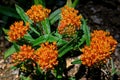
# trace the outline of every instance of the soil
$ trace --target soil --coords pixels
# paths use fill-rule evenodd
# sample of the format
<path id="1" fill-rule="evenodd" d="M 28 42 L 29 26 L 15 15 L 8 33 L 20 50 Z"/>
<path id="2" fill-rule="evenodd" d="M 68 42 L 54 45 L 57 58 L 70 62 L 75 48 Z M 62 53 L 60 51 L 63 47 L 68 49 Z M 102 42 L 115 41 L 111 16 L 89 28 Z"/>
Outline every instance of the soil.
<path id="1" fill-rule="evenodd" d="M 77 7 L 77 8 L 79 11 L 84 17 L 84 18 L 88 19 L 88 24 L 89 26 L 91 31 L 95 30 L 96 29 L 100 29 L 109 31 L 114 38 L 118 41 L 118 44 L 114 54 L 112 56 L 113 61 L 116 69 L 118 72 L 118 74 L 115 74 L 112 79 L 115 80 L 120 80 L 120 0 L 98 0 L 100 1 L 92 0 L 80 0 L 80 2 Z M 1 37 L 0 35 L 0 80 L 16 80 L 20 79 L 18 77 L 18 73 L 19 75 L 18 71 L 12 71 L 10 68 L 11 65 L 10 58 L 9 58 L 6 60 L 3 59 L 4 51 L 7 50 L 10 45 L 10 43 L 6 40 L 5 39 L 4 34 L 3 33 Z M 70 69 L 68 71 L 68 76 L 75 76 L 75 75 L 80 68 L 79 67 L 79 65 L 76 65 L 74 66 Z M 66 61 L 67 63 L 67 67 L 71 66 L 70 62 L 74 60 L 70 58 L 69 57 Z M 80 80 L 87 80 L 85 76 L 83 75 Z M 111 73 L 111 66 L 108 65 L 108 69 Z M 100 80 L 98 79 L 93 79 L 96 80 Z M 104 80 L 108 80 L 110 79 L 106 79 Z M 103 72 L 105 71 L 104 69 Z M 82 70 L 84 70 L 83 68 Z M 77 74 L 76 76 L 78 76 Z"/>

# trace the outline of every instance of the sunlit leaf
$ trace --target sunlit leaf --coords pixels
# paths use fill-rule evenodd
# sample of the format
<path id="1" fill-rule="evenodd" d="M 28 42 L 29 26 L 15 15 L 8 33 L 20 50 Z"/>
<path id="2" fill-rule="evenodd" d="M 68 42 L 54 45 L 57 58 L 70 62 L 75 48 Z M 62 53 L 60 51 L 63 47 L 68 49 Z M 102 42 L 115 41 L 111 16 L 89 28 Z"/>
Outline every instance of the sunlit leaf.
<path id="1" fill-rule="evenodd" d="M 31 25 L 33 22 L 33 21 L 29 19 L 29 17 L 25 14 L 24 10 L 20 7 L 21 6 L 15 5 L 17 13 L 20 15 L 21 19 L 25 21 L 25 22 L 29 22 Z"/>
<path id="2" fill-rule="evenodd" d="M 16 45 L 12 45 L 7 51 L 5 51 L 4 55 L 4 59 L 6 59 L 7 58 L 15 52 L 17 52 L 17 48 L 18 49 Z"/>
<path id="3" fill-rule="evenodd" d="M 20 7 L 21 6 L 15 5 L 16 6 L 16 10 L 20 16 L 23 21 L 25 22 L 29 22 L 30 24 L 30 29 L 36 33 L 37 35 L 41 35 L 40 34 L 37 30 L 34 30 L 36 29 L 32 27 L 33 21 L 29 19 L 29 17 L 25 14 L 24 10 Z"/>
<path id="4" fill-rule="evenodd" d="M 30 34 L 28 32 L 25 36 L 24 34 L 24 39 L 29 40 L 27 41 L 33 42 L 34 40 Z"/>
<path id="5" fill-rule="evenodd" d="M 41 36 L 36 39 L 33 41 L 32 42 L 33 46 L 36 46 L 47 41 L 48 42 L 57 42 L 57 46 L 60 46 L 67 43 L 68 42 L 58 37 L 54 36 L 50 34 L 46 34 L 46 35 Z"/>
<path id="6" fill-rule="evenodd" d="M 86 45 L 88 45 L 89 47 L 90 43 L 90 30 L 88 26 L 87 27 L 87 23 L 85 19 L 83 17 L 82 20 L 83 23 L 81 27 L 84 33 L 85 41 L 86 39 Z"/>
<path id="7" fill-rule="evenodd" d="M 50 20 L 50 24 L 53 24 L 60 19 L 60 15 L 55 16 L 53 19 Z"/>
<path id="8" fill-rule="evenodd" d="M 45 20 L 41 21 L 42 26 L 45 34 L 50 34 L 51 33 L 49 20 L 47 17 Z"/>
<path id="9" fill-rule="evenodd" d="M 60 46 L 68 43 L 68 42 L 62 39 L 60 39 L 57 41 L 57 45 Z"/>
<path id="10" fill-rule="evenodd" d="M 19 47 L 20 48 L 18 44 L 14 42 L 13 43 L 14 47 L 16 51 L 19 51 Z"/>
<path id="11" fill-rule="evenodd" d="M 79 59 L 74 60 L 76 61 L 71 62 L 71 64 L 81 64 L 83 62 Z"/>
<path id="12" fill-rule="evenodd" d="M 59 39 L 60 38 L 50 35 L 48 35 L 47 40 L 47 41 L 52 42 L 56 41 L 56 43 Z"/>
<path id="13" fill-rule="evenodd" d="M 58 9 L 56 10 L 50 14 L 49 19 L 51 24 L 53 24 L 58 20 L 60 19 L 60 15 L 61 11 L 62 10 Z"/>
<path id="14" fill-rule="evenodd" d="M 49 35 L 45 35 L 41 36 L 36 39 L 34 39 L 36 40 L 32 42 L 33 46 L 36 46 L 42 43 L 46 42 L 46 37 Z"/>

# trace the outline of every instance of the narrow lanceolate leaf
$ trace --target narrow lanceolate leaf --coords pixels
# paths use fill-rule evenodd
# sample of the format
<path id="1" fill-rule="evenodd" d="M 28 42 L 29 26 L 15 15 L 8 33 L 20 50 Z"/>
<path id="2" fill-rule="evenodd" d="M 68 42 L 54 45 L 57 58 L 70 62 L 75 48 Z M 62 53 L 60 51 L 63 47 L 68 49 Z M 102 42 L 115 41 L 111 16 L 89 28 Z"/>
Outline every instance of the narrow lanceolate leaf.
<path id="1" fill-rule="evenodd" d="M 67 1 L 66 5 L 70 7 L 72 7 L 72 1 L 71 0 L 67 0 Z"/>
<path id="2" fill-rule="evenodd" d="M 77 59 L 70 64 L 81 64 L 83 62 L 79 59 Z"/>
<path id="3" fill-rule="evenodd" d="M 80 40 L 80 41 L 77 45 L 77 47 L 80 47 L 85 41 L 85 35 L 83 35 L 81 39 Z"/>
<path id="4" fill-rule="evenodd" d="M 58 9 L 56 10 L 50 14 L 49 19 L 51 20 L 52 19 L 61 13 L 61 11 L 62 10 Z"/>
<path id="5" fill-rule="evenodd" d="M 2 29 L 7 36 L 9 30 L 4 28 L 2 28 Z"/>
<path id="6" fill-rule="evenodd" d="M 31 35 L 28 33 L 24 36 L 24 40 L 25 39 L 30 42 L 32 42 L 36 39 L 33 39 Z"/>
<path id="7" fill-rule="evenodd" d="M 52 20 L 51 18 L 50 23 L 52 25 L 53 24 L 60 19 L 60 15 L 55 16 Z"/>
<path id="8" fill-rule="evenodd" d="M 78 5 L 80 0 L 74 0 L 73 4 L 72 5 L 73 8 L 77 6 L 77 3 Z"/>
<path id="9" fill-rule="evenodd" d="M 39 36 L 40 36 L 40 34 L 34 27 L 30 25 L 30 29 L 34 32 Z"/>
<path id="10" fill-rule="evenodd" d="M 59 39 L 57 42 L 57 46 L 60 46 L 68 43 L 68 42 L 62 39 Z"/>
<path id="11" fill-rule="evenodd" d="M 48 35 L 45 35 L 41 36 L 34 41 L 32 42 L 33 46 L 36 46 L 44 42 L 46 42 L 46 36 Z"/>
<path id="12" fill-rule="evenodd" d="M 8 7 L 0 6 L 0 14 L 2 14 L 6 16 L 13 17 L 19 19 L 20 19 L 20 17 L 16 11 L 15 10 L 15 9 Z"/>
<path id="13" fill-rule="evenodd" d="M 61 44 L 65 43 L 64 39 L 63 41 L 60 42 L 61 39 L 59 39 L 59 38 L 54 36 L 50 34 L 46 34 L 46 35 L 41 36 L 32 42 L 33 46 L 36 46 L 47 41 L 48 42 L 57 42 L 58 45 L 58 43 Z M 62 42 L 63 42 L 64 43 L 60 43 Z"/>
<path id="14" fill-rule="evenodd" d="M 16 45 L 12 45 L 4 54 L 4 59 L 6 59 L 7 58 L 15 52 L 17 52 L 17 50 L 15 50 L 19 48 L 16 48 Z"/>
<path id="15" fill-rule="evenodd" d="M 56 41 L 56 43 L 59 39 L 59 38 L 54 36 L 50 34 L 49 34 L 47 38 L 47 41 L 52 42 Z"/>
<path id="16" fill-rule="evenodd" d="M 72 40 L 68 43 L 64 45 L 64 46 L 59 49 L 59 53 L 58 57 L 60 58 L 66 54 L 67 52 L 73 49 L 73 45 L 72 44 L 74 40 L 75 39 Z"/>
<path id="17" fill-rule="evenodd" d="M 45 6 L 45 0 L 34 0 L 34 4 L 36 5 L 41 4 L 44 8 Z"/>
<path id="18" fill-rule="evenodd" d="M 29 22 L 30 24 L 30 29 L 36 33 L 37 35 L 41 35 L 40 34 L 37 30 L 34 30 L 36 29 L 31 26 L 33 22 L 34 21 L 30 20 L 30 18 L 26 15 L 24 11 L 20 6 L 16 5 L 14 6 L 16 6 L 16 10 L 20 16 L 23 21 L 25 22 Z"/>
<path id="19" fill-rule="evenodd" d="M 19 51 L 19 47 L 20 48 L 18 44 L 14 42 L 13 43 L 14 47 L 16 51 Z"/>
<path id="20" fill-rule="evenodd" d="M 86 20 L 82 18 L 82 23 L 83 21 L 82 27 L 83 33 L 84 31 L 84 36 L 86 40 L 86 45 L 88 45 L 89 47 L 90 43 L 90 30 L 88 26 L 87 27 L 87 23 Z"/>
<path id="21" fill-rule="evenodd" d="M 50 34 L 51 33 L 49 20 L 47 17 L 45 20 L 41 21 L 42 26 L 45 34 Z"/>
<path id="22" fill-rule="evenodd" d="M 61 11 L 62 10 L 58 9 L 56 10 L 50 14 L 49 19 L 51 24 L 53 24 L 58 20 L 60 19 L 60 15 Z"/>
<path id="23" fill-rule="evenodd" d="M 73 49 L 73 47 L 68 45 L 65 45 L 63 49 L 62 47 L 59 51 L 60 54 L 57 56 L 60 58 L 63 56 L 69 51 Z M 65 47 L 66 47 L 66 48 L 65 49 Z"/>
<path id="24" fill-rule="evenodd" d="M 29 19 L 29 17 L 25 14 L 24 10 L 20 7 L 21 6 L 15 5 L 17 13 L 19 14 L 22 20 L 24 20 L 24 22 L 29 22 L 31 25 L 33 22 L 33 21 Z"/>

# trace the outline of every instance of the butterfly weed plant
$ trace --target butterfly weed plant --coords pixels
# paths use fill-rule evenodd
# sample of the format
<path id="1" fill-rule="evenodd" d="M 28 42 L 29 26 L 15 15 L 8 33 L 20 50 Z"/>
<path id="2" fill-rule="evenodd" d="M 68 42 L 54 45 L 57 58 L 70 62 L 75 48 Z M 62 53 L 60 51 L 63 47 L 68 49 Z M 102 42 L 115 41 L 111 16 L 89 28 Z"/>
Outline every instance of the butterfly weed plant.
<path id="1" fill-rule="evenodd" d="M 22 20 L 16 21 L 12 24 L 10 26 L 9 30 L 4 30 L 7 35 L 6 38 L 10 42 L 12 43 L 11 47 L 5 52 L 4 57 L 5 59 L 9 57 L 10 56 L 12 60 L 13 66 L 10 68 L 15 69 L 19 69 L 20 77 L 23 80 L 45 80 L 54 79 L 59 80 L 63 79 L 68 80 L 66 79 L 72 80 L 76 80 L 75 76 L 70 77 L 66 77 L 64 71 L 66 67 L 65 61 L 66 56 L 77 54 L 80 56 L 78 59 L 72 62 L 73 65 L 78 64 L 83 65 L 88 68 L 97 67 L 97 68 L 101 68 L 101 66 L 105 65 L 111 56 L 112 52 L 113 54 L 117 44 L 117 42 L 110 34 L 109 32 L 101 30 L 95 30 L 91 33 L 90 30 L 87 24 L 87 20 L 80 14 L 78 10 L 74 9 L 77 4 L 79 0 L 75 0 L 72 2 L 71 0 L 67 0 L 66 4 L 62 7 L 58 8 L 57 10 L 53 11 L 45 7 L 45 3 L 44 0 L 34 0 L 34 5 L 30 6 L 32 7 L 26 11 L 19 6 L 20 5 L 15 5 L 17 13 L 18 13 L 21 19 Z"/>

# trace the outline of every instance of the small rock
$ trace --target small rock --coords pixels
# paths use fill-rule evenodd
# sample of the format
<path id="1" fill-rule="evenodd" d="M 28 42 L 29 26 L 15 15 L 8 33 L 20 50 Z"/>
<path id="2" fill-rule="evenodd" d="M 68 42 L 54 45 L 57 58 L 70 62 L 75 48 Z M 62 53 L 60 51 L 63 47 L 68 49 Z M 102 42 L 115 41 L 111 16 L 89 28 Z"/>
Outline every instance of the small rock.
<path id="1" fill-rule="evenodd" d="M 98 16 L 94 15 L 92 16 L 91 17 L 92 21 L 97 24 L 101 24 L 102 23 L 102 19 L 97 17 Z"/>

